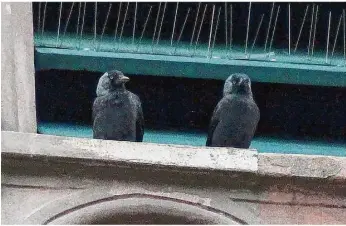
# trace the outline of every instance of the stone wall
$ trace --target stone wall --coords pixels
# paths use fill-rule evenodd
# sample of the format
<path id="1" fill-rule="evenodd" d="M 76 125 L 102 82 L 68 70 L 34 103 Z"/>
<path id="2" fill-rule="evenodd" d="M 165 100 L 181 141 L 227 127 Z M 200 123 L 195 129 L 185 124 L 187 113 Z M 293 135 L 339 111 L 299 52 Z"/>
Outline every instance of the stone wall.
<path id="1" fill-rule="evenodd" d="M 33 25 L 32 8 L 32 2 L 21 3 L 7 2 L 2 2 L 1 13 L 1 65 L 1 129 L 4 130 L 24 132 L 37 132 L 36 118 L 35 95 L 34 59 Z"/>

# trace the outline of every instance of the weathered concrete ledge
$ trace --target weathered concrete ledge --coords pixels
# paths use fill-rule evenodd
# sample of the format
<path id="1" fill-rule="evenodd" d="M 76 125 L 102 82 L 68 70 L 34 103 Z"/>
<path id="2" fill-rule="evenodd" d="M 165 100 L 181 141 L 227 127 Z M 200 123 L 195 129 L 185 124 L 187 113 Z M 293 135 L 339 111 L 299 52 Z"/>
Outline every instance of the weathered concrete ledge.
<path id="1" fill-rule="evenodd" d="M 142 165 L 151 165 L 164 167 L 189 168 L 200 170 L 213 170 L 229 172 L 246 172 L 266 176 L 289 177 L 296 177 L 322 179 L 339 180 L 346 181 L 346 157 L 340 157 L 318 156 L 304 155 L 282 154 L 259 153 L 255 150 L 249 150 L 229 148 L 194 147 L 190 146 L 124 142 L 79 138 L 55 136 L 30 133 L 25 133 L 6 131 L 2 131 L 2 158 L 13 156 L 42 157 L 49 157 L 60 158 L 70 162 L 83 160 L 86 161 L 90 160 L 90 164 L 99 164 L 104 161 L 108 165 L 111 163 L 115 164 L 122 163 Z"/>

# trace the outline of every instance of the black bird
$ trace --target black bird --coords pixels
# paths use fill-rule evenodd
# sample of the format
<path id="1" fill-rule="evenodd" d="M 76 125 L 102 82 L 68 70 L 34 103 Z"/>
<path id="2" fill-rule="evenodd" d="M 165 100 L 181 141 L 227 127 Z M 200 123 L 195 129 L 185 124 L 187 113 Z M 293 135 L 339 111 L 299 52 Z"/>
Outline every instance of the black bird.
<path id="1" fill-rule="evenodd" d="M 128 77 L 124 76 L 122 72 L 114 70 L 106 73 L 100 78 L 98 86 L 102 85 L 102 82 L 109 84 L 104 87 L 102 95 L 98 95 L 93 104 L 93 138 L 99 139 L 131 141 L 142 142 L 144 133 L 144 119 L 142 109 L 141 102 L 138 96 L 129 91 L 125 87 L 125 83 L 130 80 Z"/>
<path id="2" fill-rule="evenodd" d="M 250 145 L 259 121 L 260 115 L 259 109 L 254 101 L 251 89 L 251 82 L 249 77 L 245 74 L 236 73 L 229 76 L 224 84 L 223 97 L 219 102 L 214 110 L 209 127 L 208 136 L 206 146 L 224 147 L 249 148 Z"/>

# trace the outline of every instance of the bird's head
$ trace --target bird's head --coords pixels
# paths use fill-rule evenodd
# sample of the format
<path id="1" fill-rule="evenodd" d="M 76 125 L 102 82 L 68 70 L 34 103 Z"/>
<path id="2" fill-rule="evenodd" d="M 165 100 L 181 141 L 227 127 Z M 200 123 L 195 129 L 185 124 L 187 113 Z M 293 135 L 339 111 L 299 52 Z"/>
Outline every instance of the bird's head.
<path id="1" fill-rule="evenodd" d="M 124 88 L 125 83 L 129 81 L 130 79 L 124 75 L 121 71 L 113 70 L 108 72 L 107 71 L 108 78 L 110 82 L 112 88 L 114 89 L 119 88 L 119 87 Z"/>
<path id="2" fill-rule="evenodd" d="M 248 75 L 239 73 L 237 73 L 230 75 L 226 80 L 224 86 L 223 92 L 223 96 L 225 96 L 229 94 L 235 94 L 248 95 L 252 96 L 251 85 L 251 81 Z"/>

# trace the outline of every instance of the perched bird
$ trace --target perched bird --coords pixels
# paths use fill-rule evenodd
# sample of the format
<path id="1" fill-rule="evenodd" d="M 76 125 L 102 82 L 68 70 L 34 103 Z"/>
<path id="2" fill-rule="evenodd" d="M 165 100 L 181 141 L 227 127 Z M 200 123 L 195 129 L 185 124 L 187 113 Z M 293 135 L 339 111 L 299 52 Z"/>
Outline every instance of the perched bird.
<path id="1" fill-rule="evenodd" d="M 102 83 L 106 81 L 108 85 L 103 87 L 102 92 L 98 95 L 93 104 L 93 110 L 92 114 L 93 118 L 93 138 L 99 139 L 116 140 L 131 141 L 142 142 L 144 133 L 144 120 L 141 103 L 139 97 L 126 89 L 124 84 L 129 81 L 128 77 L 124 76 L 122 72 L 114 70 L 106 73 L 100 78 L 98 87 L 102 87 Z"/>
<path id="2" fill-rule="evenodd" d="M 259 109 L 254 100 L 252 95 L 250 78 L 245 74 L 236 73 L 229 76 L 225 82 L 223 92 L 223 97 L 219 102 L 214 110 L 211 120 L 209 128 L 206 146 L 226 147 L 245 148 L 249 148 L 250 145 L 259 121 L 260 115 Z"/>

